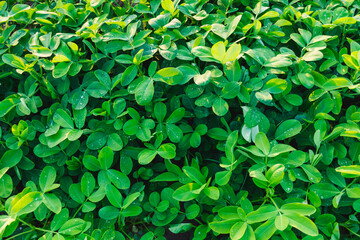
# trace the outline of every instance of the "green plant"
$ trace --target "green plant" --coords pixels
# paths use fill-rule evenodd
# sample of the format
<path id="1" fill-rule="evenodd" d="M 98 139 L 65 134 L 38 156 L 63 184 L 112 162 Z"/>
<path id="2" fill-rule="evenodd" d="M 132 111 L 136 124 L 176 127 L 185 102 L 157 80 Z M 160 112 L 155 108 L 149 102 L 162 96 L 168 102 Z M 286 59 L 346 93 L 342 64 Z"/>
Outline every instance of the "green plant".
<path id="1" fill-rule="evenodd" d="M 288 1 L 284 0 L 257 1 L 241 0 L 196 1 L 192 0 L 145 0 L 129 1 L 107 0 L 11 0 L 0 3 L 0 239 L 90 239 L 94 240 L 123 239 L 172 239 L 172 234 L 187 234 L 185 239 L 261 239 L 355 239 L 360 237 L 360 224 L 357 215 L 360 211 L 360 105 L 360 76 L 359 1 L 349 0 Z"/>

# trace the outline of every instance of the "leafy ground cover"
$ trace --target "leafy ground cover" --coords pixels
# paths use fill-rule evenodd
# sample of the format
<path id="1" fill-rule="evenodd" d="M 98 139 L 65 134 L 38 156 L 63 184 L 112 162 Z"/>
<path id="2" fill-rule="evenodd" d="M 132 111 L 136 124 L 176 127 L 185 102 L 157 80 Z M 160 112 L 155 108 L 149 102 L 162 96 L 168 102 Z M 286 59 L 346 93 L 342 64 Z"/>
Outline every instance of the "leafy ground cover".
<path id="1" fill-rule="evenodd" d="M 21 1 L 7 0 L 0 3 L 0 239 L 84 240 L 135 239 L 231 239 L 288 240 L 359 239 L 360 185 L 360 126 L 360 76 L 359 1 L 349 0 L 277 1 L 223 0 L 163 0 L 45 0 Z"/>

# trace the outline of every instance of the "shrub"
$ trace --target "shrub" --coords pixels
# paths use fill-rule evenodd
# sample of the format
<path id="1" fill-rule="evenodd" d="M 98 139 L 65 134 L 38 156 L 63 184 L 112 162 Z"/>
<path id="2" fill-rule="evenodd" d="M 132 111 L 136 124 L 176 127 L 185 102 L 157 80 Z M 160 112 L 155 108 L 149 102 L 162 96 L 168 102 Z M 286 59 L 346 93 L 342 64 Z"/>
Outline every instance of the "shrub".
<path id="1" fill-rule="evenodd" d="M 359 103 L 360 85 L 359 2 L 352 0 L 277 1 L 221 0 L 216 1 L 172 0 L 131 1 L 105 0 L 34 0 L 30 2 L 0 1 L 0 122 L 0 239 L 91 239 L 95 240 L 122 239 L 174 239 L 178 236 L 193 240 L 212 239 L 353 239 L 360 236 L 358 213 L 360 209 L 360 142 L 360 112 Z"/>

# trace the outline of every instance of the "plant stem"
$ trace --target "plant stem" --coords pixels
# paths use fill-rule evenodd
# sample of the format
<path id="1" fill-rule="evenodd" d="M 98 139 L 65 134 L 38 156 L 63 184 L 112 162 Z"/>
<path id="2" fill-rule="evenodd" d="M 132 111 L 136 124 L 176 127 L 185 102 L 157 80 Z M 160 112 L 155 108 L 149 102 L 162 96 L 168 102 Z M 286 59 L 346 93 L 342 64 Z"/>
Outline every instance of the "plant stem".
<path id="1" fill-rule="evenodd" d="M 47 232 L 54 233 L 53 231 L 41 228 L 36 227 L 19 218 L 16 219 L 25 225 L 30 226 L 28 227 L 32 228 L 32 230 L 42 231 L 43 232 Z"/>
<path id="2" fill-rule="evenodd" d="M 30 229 L 32 230 L 28 230 L 28 231 L 17 234 L 8 238 L 7 239 L 7 240 L 14 239 L 22 235 L 25 235 L 26 234 L 34 231 L 34 229 Z"/>

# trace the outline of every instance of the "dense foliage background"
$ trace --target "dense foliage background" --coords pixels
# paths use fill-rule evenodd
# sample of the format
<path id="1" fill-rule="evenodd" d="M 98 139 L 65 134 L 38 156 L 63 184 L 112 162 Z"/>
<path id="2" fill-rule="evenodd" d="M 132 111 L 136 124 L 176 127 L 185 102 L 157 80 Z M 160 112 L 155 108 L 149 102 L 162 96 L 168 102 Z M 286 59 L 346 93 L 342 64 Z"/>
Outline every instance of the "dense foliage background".
<path id="1" fill-rule="evenodd" d="M 207 239 L 316 239 L 359 239 L 360 185 L 360 126 L 360 76 L 359 1 L 349 0 L 334 1 L 240 0 L 149 0 L 41 0 L 23 1 L 7 0 L 0 3 L 0 239 L 72 239 L 94 240 L 125 239 Z"/>

